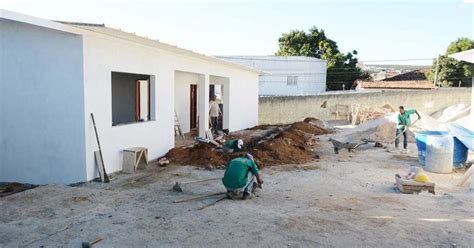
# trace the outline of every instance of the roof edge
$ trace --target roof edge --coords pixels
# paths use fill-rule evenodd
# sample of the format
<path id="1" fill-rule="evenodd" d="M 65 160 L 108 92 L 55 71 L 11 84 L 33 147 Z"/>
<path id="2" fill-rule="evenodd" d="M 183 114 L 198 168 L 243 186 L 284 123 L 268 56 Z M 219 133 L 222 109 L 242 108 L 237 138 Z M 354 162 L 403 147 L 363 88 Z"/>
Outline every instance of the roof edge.
<path id="1" fill-rule="evenodd" d="M 83 35 L 85 30 L 90 32 L 92 31 L 78 26 L 73 26 L 74 21 L 67 24 L 68 22 L 60 21 L 59 22 L 31 16 L 11 11 L 0 9 L 0 19 L 5 19 L 19 22 L 51 29 L 70 33 L 79 35 Z M 122 39 L 139 44 L 152 45 L 157 48 L 166 49 L 177 52 L 197 58 L 212 62 L 219 62 L 225 65 L 247 71 L 253 72 L 260 75 L 268 74 L 266 72 L 250 67 L 228 61 L 182 48 L 147 38 L 135 35 L 138 39 L 145 40 L 147 42 L 142 42 L 135 40 L 122 38 L 101 33 L 103 35 L 113 37 L 117 39 Z M 100 24 L 84 23 L 76 22 L 79 25 L 102 25 Z M 102 24 L 104 28 L 106 26 Z"/>
<path id="2" fill-rule="evenodd" d="M 76 30 L 75 29 L 61 23 L 48 20 L 19 13 L 10 11 L 4 9 L 0 9 L 0 19 L 5 19 L 14 21 L 33 25 L 60 31 L 65 32 L 76 34 L 82 34 Z"/>

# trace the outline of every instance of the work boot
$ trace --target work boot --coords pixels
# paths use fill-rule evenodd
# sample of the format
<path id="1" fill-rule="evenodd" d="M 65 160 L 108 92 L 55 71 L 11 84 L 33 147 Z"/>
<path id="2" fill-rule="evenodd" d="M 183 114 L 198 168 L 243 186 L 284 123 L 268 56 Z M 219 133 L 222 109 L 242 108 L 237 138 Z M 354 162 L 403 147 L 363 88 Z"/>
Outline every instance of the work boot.
<path id="1" fill-rule="evenodd" d="M 250 197 L 250 193 L 248 192 L 244 192 L 243 195 L 242 199 L 245 200 L 246 200 Z"/>

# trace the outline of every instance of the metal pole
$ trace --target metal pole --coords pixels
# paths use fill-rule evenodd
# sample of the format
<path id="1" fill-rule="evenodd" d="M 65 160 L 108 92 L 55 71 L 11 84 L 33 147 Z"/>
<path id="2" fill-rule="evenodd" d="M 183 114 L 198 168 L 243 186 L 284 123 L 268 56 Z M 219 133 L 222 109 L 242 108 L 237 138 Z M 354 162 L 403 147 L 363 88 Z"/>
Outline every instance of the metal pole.
<path id="1" fill-rule="evenodd" d="M 436 62 L 435 72 L 434 79 L 434 85 L 436 88 L 438 79 L 439 61 L 439 57 L 438 55 Z"/>

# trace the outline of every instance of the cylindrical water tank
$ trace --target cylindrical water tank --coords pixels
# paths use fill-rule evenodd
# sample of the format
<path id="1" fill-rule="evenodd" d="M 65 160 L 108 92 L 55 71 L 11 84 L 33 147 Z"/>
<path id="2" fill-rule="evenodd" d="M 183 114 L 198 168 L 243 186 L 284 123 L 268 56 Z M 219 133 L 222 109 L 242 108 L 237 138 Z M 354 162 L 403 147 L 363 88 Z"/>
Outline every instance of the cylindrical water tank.
<path id="1" fill-rule="evenodd" d="M 448 134 L 442 135 L 430 135 L 426 137 L 426 146 L 425 169 L 428 171 L 439 173 L 451 173 L 453 169 L 453 147 L 454 145 L 452 136 Z"/>

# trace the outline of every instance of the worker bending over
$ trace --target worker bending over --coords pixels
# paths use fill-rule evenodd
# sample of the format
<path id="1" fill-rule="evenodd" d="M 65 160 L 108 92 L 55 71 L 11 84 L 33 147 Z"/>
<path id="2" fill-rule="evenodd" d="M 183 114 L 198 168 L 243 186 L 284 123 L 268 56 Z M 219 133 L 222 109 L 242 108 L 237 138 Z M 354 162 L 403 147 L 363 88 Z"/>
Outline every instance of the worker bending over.
<path id="1" fill-rule="evenodd" d="M 227 141 L 226 141 L 223 146 L 224 152 L 232 153 L 233 152 L 239 152 L 244 150 L 244 144 L 242 139 L 231 139 Z"/>
<path id="2" fill-rule="evenodd" d="M 245 156 L 236 158 L 228 162 L 227 168 L 224 175 L 222 181 L 227 190 L 227 198 L 232 199 L 242 194 L 242 199 L 246 200 L 250 195 L 250 194 L 254 192 L 257 187 L 262 188 L 263 182 L 262 177 L 255 163 L 252 155 L 246 154 Z"/>
<path id="3" fill-rule="evenodd" d="M 398 119 L 396 129 L 396 133 L 395 146 L 398 150 L 401 135 L 403 132 L 403 146 L 405 150 L 407 149 L 408 139 L 407 131 L 408 128 L 411 124 L 410 115 L 414 113 L 418 116 L 418 119 L 421 119 L 421 117 L 417 111 L 416 109 L 408 108 L 406 109 L 402 106 L 400 106 L 399 109 Z"/>

